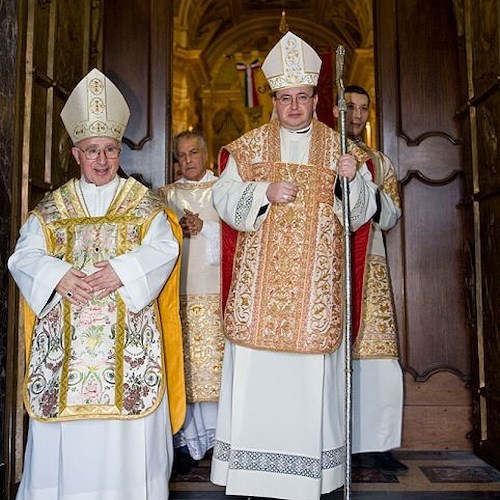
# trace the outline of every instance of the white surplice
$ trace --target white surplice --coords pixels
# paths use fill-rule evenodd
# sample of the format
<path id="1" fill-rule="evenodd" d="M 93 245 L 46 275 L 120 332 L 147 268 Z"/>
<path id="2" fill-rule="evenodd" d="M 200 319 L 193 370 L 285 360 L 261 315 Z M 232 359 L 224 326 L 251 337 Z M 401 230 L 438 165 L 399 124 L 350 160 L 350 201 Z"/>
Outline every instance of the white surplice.
<path id="1" fill-rule="evenodd" d="M 258 350 L 239 346 L 227 340 L 224 360 L 214 456 L 212 461 L 211 482 L 226 486 L 226 494 L 277 498 L 295 500 L 314 500 L 344 484 L 345 445 L 344 420 L 345 379 L 344 345 L 330 355 L 303 354 Z M 226 167 L 214 188 L 214 203 L 221 217 L 233 227 L 238 203 L 244 191 L 252 183 L 253 197 L 244 220 L 240 220 L 239 230 L 256 231 L 268 213 L 259 209 L 268 204 L 265 193 L 269 184 L 265 182 L 241 182 L 234 159 L 230 156 Z M 363 163 L 357 176 L 350 184 L 350 200 L 356 226 L 363 224 L 376 210 L 375 194 L 376 186 L 369 182 L 369 172 Z M 311 130 L 294 132 L 281 129 L 281 158 L 283 162 L 307 163 Z M 339 216 L 342 204 L 337 198 L 334 209 Z"/>
<path id="2" fill-rule="evenodd" d="M 206 452 L 214 447 L 218 408 L 218 402 L 197 402 L 186 404 L 186 416 L 182 428 L 174 437 L 174 443 L 176 448 L 187 446 L 190 456 L 195 460 L 200 460 L 205 456 Z"/>
<path id="3" fill-rule="evenodd" d="M 103 419 L 45 423 L 30 419 L 23 475 L 16 500 L 164 500 L 168 498 L 168 485 L 173 457 L 173 448 L 167 396 L 165 392 L 162 402 L 157 410 L 147 417 L 129 420 Z M 160 213 L 154 218 L 141 246 L 128 253 L 112 259 L 112 265 L 124 285 L 118 290 L 128 308 L 136 313 L 156 298 L 173 268 L 178 254 L 178 245 L 164 214 Z M 38 317 L 43 317 L 62 297 L 53 290 L 71 265 L 47 254 L 43 233 L 39 220 L 31 215 L 20 230 L 20 236 L 14 253 L 9 260 L 9 268 L 23 296 Z M 98 187 L 81 179 L 79 197 L 91 216 L 101 216 L 105 214 L 115 195 L 124 181 L 117 177 L 107 185 Z"/>

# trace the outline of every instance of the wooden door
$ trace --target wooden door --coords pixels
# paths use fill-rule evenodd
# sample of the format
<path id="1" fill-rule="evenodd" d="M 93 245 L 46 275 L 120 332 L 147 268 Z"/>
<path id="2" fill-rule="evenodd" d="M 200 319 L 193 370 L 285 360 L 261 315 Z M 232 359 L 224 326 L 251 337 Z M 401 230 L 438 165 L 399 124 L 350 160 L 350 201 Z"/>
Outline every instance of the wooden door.
<path id="1" fill-rule="evenodd" d="M 71 90 L 91 67 L 99 64 L 101 3 L 90 0 L 25 0 L 18 3 L 19 13 L 19 39 L 18 80 L 15 133 L 15 142 L 18 146 L 14 153 L 12 177 L 12 211 L 11 242 L 17 241 L 19 227 L 28 213 L 47 191 L 58 187 L 71 177 L 79 173 L 76 163 L 72 161 L 70 150 L 71 144 L 59 116 L 61 110 Z M 5 486 L 7 498 L 14 498 L 13 493 L 21 474 L 26 433 L 25 416 L 22 400 L 22 384 L 24 372 L 24 347 L 22 341 L 22 319 L 19 308 L 19 294 L 11 279 L 9 289 L 9 314 L 7 341 L 7 372 L 5 432 L 6 452 Z"/>
<path id="2" fill-rule="evenodd" d="M 157 188 L 172 180 L 168 173 L 171 162 L 171 97 L 173 2 L 160 0 L 106 0 L 104 7 L 104 71 L 122 91 L 130 107 L 131 115 L 123 141 L 125 145 L 121 154 L 122 168 L 127 174 L 137 176 L 150 187 Z"/>
<path id="3" fill-rule="evenodd" d="M 390 269 L 393 281 L 405 380 L 403 447 L 417 449 L 467 449 L 471 446 L 467 438 L 470 428 L 470 397 L 467 385 L 470 378 L 468 333 L 465 312 L 463 198 L 463 175 L 464 165 L 461 123 L 455 118 L 462 105 L 458 42 L 453 0 L 420 1 L 374 0 L 374 20 L 378 122 L 380 129 L 380 148 L 394 161 L 400 182 L 404 218 L 387 236 Z"/>
<path id="4" fill-rule="evenodd" d="M 470 318 L 473 342 L 473 374 L 471 387 L 473 398 L 473 429 L 472 438 L 475 453 L 496 467 L 500 468 L 500 214 L 500 155 L 499 148 L 500 126 L 500 3 L 496 0 L 464 0 L 459 3 L 461 7 L 462 33 L 460 46 L 464 48 L 464 81 L 468 84 L 463 116 L 464 126 L 470 133 L 467 150 L 470 160 L 467 166 L 465 206 L 467 217 L 467 277 Z"/>

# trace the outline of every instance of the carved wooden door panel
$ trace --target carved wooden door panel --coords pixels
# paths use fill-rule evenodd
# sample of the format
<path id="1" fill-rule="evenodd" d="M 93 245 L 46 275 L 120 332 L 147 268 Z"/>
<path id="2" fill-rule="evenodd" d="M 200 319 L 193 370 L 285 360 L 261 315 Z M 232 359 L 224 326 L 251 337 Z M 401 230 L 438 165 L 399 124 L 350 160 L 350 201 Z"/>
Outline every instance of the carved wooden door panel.
<path id="1" fill-rule="evenodd" d="M 473 431 L 472 436 L 474 451 L 484 459 L 500 469 L 500 153 L 499 148 L 500 122 L 500 4 L 496 0 L 464 0 L 460 2 L 463 18 L 463 37 L 465 50 L 467 93 L 465 120 L 470 132 L 470 164 L 467 171 L 466 202 L 468 229 L 467 237 L 468 259 L 469 306 L 473 335 L 473 376 L 471 385 L 473 397 Z"/>
<path id="2" fill-rule="evenodd" d="M 18 90 L 19 123 L 15 124 L 16 142 L 19 146 L 15 163 L 19 167 L 13 169 L 12 210 L 12 234 L 15 239 L 20 225 L 25 219 L 28 212 L 41 198 L 46 191 L 56 188 L 80 172 L 70 153 L 71 143 L 64 129 L 59 114 L 70 92 L 91 67 L 99 65 L 102 2 L 94 0 L 26 0 L 19 3 L 19 41 L 22 51 L 18 64 L 20 71 Z M 13 497 L 13 492 L 21 474 L 26 431 L 22 395 L 22 386 L 24 367 L 24 347 L 22 341 L 22 318 L 19 308 L 19 299 L 17 291 L 11 282 L 9 306 L 8 354 L 6 403 L 7 413 L 5 433 L 7 437 L 8 449 L 6 456 L 6 486 L 7 498 Z"/>
<path id="3" fill-rule="evenodd" d="M 470 395 L 466 385 L 469 380 L 469 341 L 465 312 L 463 209 L 461 205 L 463 194 L 463 153 L 461 124 L 455 118 L 462 105 L 458 45 L 453 0 L 418 1 L 374 0 L 374 24 L 376 56 L 378 123 L 381 131 L 380 146 L 396 164 L 402 197 L 403 219 L 387 238 L 390 268 L 393 281 L 405 379 L 405 394 L 403 447 L 417 449 L 467 449 L 472 445 L 466 440 L 470 427 Z"/>
<path id="4" fill-rule="evenodd" d="M 173 19 L 173 2 L 160 0 L 106 0 L 104 4 L 103 42 L 104 48 L 104 56 L 103 65 L 104 71 L 122 91 L 129 105 L 131 114 L 123 141 L 124 145 L 121 156 L 122 168 L 126 173 L 137 177 L 152 188 L 158 188 L 173 180 L 167 173 L 171 160 L 171 102 Z"/>

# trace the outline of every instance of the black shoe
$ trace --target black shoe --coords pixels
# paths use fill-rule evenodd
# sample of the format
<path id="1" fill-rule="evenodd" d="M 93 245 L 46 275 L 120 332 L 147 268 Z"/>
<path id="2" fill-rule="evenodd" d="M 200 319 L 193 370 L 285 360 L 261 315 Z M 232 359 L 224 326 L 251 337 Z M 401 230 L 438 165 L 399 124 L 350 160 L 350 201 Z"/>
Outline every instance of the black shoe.
<path id="1" fill-rule="evenodd" d="M 351 461 L 353 468 L 362 469 L 372 469 L 377 468 L 378 464 L 375 457 L 373 453 L 360 453 L 352 455 Z"/>
<path id="2" fill-rule="evenodd" d="M 403 474 L 408 471 L 408 467 L 397 459 L 395 459 L 390 451 L 381 453 L 381 462 L 382 464 L 381 469 L 387 472 L 395 474 Z"/>
<path id="3" fill-rule="evenodd" d="M 361 468 L 367 468 L 363 466 L 363 457 L 367 454 L 361 453 L 363 454 L 355 454 L 351 456 L 351 464 L 352 468 L 358 469 Z"/>
<path id="4" fill-rule="evenodd" d="M 373 452 L 356 454 L 352 456 L 352 468 L 373 469 L 378 470 L 379 472 L 391 474 L 403 474 L 407 472 L 408 468 L 405 464 L 395 459 L 390 451 L 385 452 Z"/>
<path id="5" fill-rule="evenodd" d="M 186 447 L 186 452 L 181 448 L 175 449 L 174 454 L 173 470 L 179 474 L 185 474 L 191 471 L 191 469 L 198 466 L 198 461 L 194 460 L 189 454 Z"/>

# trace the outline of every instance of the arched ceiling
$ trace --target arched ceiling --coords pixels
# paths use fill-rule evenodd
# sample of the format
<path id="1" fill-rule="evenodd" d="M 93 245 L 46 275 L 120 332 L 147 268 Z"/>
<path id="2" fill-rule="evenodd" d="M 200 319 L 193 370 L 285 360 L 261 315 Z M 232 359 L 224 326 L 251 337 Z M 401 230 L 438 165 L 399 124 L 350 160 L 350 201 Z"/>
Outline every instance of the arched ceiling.
<path id="1" fill-rule="evenodd" d="M 216 79 L 224 64 L 234 53 L 248 53 L 255 51 L 266 54 L 280 37 L 279 26 L 283 10 L 289 29 L 318 49 L 326 46 L 335 47 L 339 44 L 345 45 L 347 63 L 357 49 L 373 48 L 372 15 L 372 0 L 179 0 L 174 0 L 175 25 L 174 40 L 177 49 L 194 51 L 198 54 L 210 80 Z"/>
<path id="2" fill-rule="evenodd" d="M 190 128 L 199 128 L 203 131 L 214 152 L 220 147 L 219 141 L 228 141 L 237 137 L 215 137 L 213 121 L 218 112 L 237 114 L 243 116 L 248 129 L 266 119 L 269 112 L 264 103 L 267 95 L 269 101 L 269 89 L 262 83 L 263 71 L 255 70 L 255 80 L 261 101 L 259 108 L 245 108 L 244 81 L 236 66 L 257 61 L 261 63 L 286 30 L 280 29 L 283 19 L 288 28 L 311 45 L 324 57 L 330 53 L 333 58 L 337 47 L 341 43 L 346 49 L 344 82 L 362 85 L 369 91 L 374 103 L 373 0 L 172 0 L 174 8 L 174 37 L 172 118 L 174 132 Z"/>

